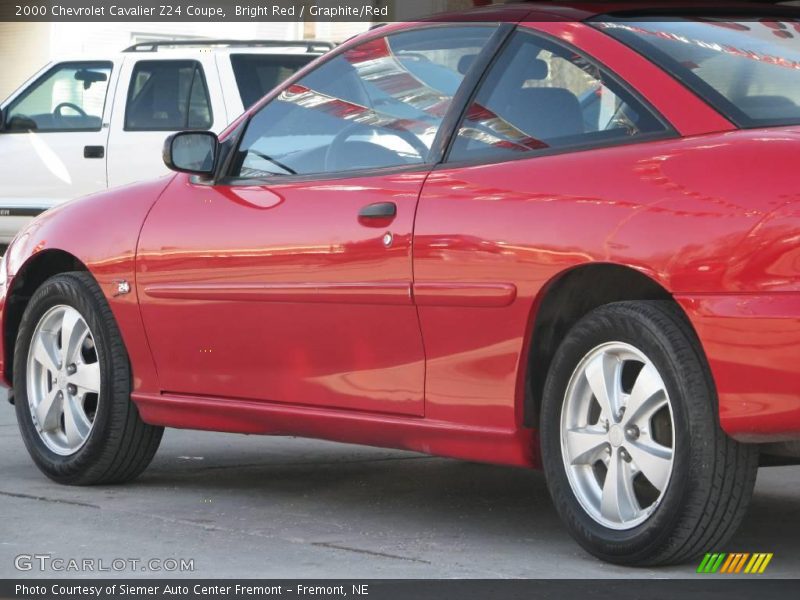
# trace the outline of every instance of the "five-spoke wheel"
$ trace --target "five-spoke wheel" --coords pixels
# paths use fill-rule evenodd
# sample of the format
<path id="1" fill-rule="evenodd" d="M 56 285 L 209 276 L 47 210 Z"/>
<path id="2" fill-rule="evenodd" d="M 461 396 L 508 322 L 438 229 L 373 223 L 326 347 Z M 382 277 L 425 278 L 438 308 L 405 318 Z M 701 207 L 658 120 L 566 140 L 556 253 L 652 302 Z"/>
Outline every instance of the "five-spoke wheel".
<path id="1" fill-rule="evenodd" d="M 115 320 L 100 287 L 88 272 L 72 272 L 55 276 L 42 283 L 29 301 L 21 321 L 14 351 L 14 389 L 17 418 L 26 447 L 39 468 L 51 478 L 62 483 L 85 484 L 122 482 L 136 477 L 149 463 L 159 445 L 163 429 L 145 424 L 130 397 L 131 387 L 130 363 Z"/>
<path id="2" fill-rule="evenodd" d="M 48 448 L 59 455 L 69 455 L 80 449 L 86 441 L 92 428 L 97 411 L 101 388 L 101 370 L 93 335 L 83 316 L 74 308 L 64 305 L 56 305 L 44 314 L 36 327 L 28 354 L 27 369 L 28 402 L 37 431 Z"/>
<path id="3" fill-rule="evenodd" d="M 572 489 L 588 514 L 604 526 L 615 529 L 631 528 L 645 520 L 655 509 L 669 482 L 672 471 L 674 438 L 672 415 L 666 386 L 652 362 L 637 348 L 621 342 L 610 342 L 592 349 L 578 365 L 565 395 L 561 426 L 563 458 Z"/>
<path id="4" fill-rule="evenodd" d="M 757 465 L 757 452 L 753 447 L 735 442 L 720 429 L 713 381 L 694 331 L 678 307 L 668 300 L 610 303 L 591 311 L 567 333 L 552 361 L 544 390 L 541 411 L 541 450 L 549 489 L 559 513 L 573 536 L 589 551 L 607 561 L 638 565 L 681 562 L 720 545 L 733 533 L 743 517 L 752 491 Z"/>

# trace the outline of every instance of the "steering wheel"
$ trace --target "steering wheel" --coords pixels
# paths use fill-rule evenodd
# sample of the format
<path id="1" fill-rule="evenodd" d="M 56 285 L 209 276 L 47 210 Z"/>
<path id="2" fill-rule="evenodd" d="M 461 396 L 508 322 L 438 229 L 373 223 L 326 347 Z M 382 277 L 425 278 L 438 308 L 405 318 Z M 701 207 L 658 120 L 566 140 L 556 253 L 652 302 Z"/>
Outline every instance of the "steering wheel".
<path id="1" fill-rule="evenodd" d="M 416 136 L 408 130 L 400 129 L 388 129 L 388 128 L 354 122 L 338 133 L 331 141 L 325 153 L 324 160 L 324 168 L 326 172 L 336 170 L 335 165 L 343 146 L 347 141 L 351 137 L 359 130 L 365 128 L 381 131 L 397 137 L 408 143 L 416 152 L 418 152 L 423 161 L 430 149 Z M 377 146 L 385 151 L 389 149 L 372 142 L 363 142 Z"/>
<path id="2" fill-rule="evenodd" d="M 84 117 L 88 116 L 86 112 L 79 106 L 73 103 L 69 102 L 60 102 L 54 109 L 52 113 L 60 117 L 62 116 L 62 109 L 67 108 L 71 109 L 78 113 L 79 116 Z"/>

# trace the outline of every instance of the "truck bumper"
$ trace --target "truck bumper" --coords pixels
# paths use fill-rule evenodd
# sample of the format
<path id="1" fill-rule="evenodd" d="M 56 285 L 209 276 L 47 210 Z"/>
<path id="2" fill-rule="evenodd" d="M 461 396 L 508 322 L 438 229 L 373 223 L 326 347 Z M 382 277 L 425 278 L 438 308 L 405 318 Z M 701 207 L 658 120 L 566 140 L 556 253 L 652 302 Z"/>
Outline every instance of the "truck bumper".
<path id="1" fill-rule="evenodd" d="M 708 359 L 719 397 L 719 416 L 722 429 L 735 439 L 745 442 L 771 442 L 800 440 L 800 293 L 774 293 L 770 294 L 714 295 L 685 295 L 676 297 L 688 315 L 700 339 Z"/>
<path id="2" fill-rule="evenodd" d="M 8 245 L 17 233 L 21 230 L 37 216 L 47 210 L 47 208 L 28 207 L 12 207 L 0 205 L 0 244 Z"/>

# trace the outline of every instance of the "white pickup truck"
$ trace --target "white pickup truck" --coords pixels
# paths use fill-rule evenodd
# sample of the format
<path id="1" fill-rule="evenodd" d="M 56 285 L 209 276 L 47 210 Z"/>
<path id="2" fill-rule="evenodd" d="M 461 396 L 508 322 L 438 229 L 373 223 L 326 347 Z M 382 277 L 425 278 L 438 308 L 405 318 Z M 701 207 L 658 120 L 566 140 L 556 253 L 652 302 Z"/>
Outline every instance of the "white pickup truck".
<path id="1" fill-rule="evenodd" d="M 0 245 L 6 245 L 32 217 L 57 204 L 89 193 L 167 173 L 160 155 L 164 139 L 174 131 L 199 128 L 219 133 L 226 125 L 263 95 L 307 63 L 333 47 L 329 42 L 253 41 L 210 40 L 206 41 L 140 43 L 113 57 L 64 59 L 48 64 L 0 105 L 0 163 L 3 175 L 0 190 Z"/>

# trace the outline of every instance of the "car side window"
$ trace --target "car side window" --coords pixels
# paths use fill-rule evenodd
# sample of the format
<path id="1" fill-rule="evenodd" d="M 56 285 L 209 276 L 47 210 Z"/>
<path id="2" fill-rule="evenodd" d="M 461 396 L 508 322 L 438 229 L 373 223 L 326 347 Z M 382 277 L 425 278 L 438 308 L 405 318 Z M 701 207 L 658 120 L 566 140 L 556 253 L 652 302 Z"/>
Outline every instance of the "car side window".
<path id="1" fill-rule="evenodd" d="M 373 39 L 342 52 L 285 89 L 252 117 L 233 160 L 230 176 L 246 178 L 260 178 L 278 175 L 307 175 L 426 163 L 435 137 L 450 104 L 472 62 L 494 32 L 495 26 L 468 25 L 425 28 Z"/>
<path id="2" fill-rule="evenodd" d="M 173 131 L 185 129 L 209 129 L 213 123 L 213 118 L 207 85 L 201 64 L 193 60 L 144 60 L 136 63 L 132 72 L 125 112 L 125 131 Z"/>
<path id="3" fill-rule="evenodd" d="M 311 61 L 317 57 L 313 54 L 231 54 L 230 59 L 235 78 L 243 105 L 246 109 L 252 106 L 265 95 Z"/>
<path id="4" fill-rule="evenodd" d="M 48 71 L 11 103 L 8 108 L 6 131 L 28 131 L 45 132 L 68 131 L 99 131 L 102 126 L 102 120 L 109 80 L 113 65 L 111 62 L 71 62 L 57 65 Z"/>
<path id="5" fill-rule="evenodd" d="M 623 142 L 648 134 L 667 131 L 666 127 L 656 115 L 598 65 L 571 49 L 527 32 L 517 32 L 495 62 L 464 116 L 448 158 L 449 162 L 480 159 L 501 160 L 531 153 Z"/>

